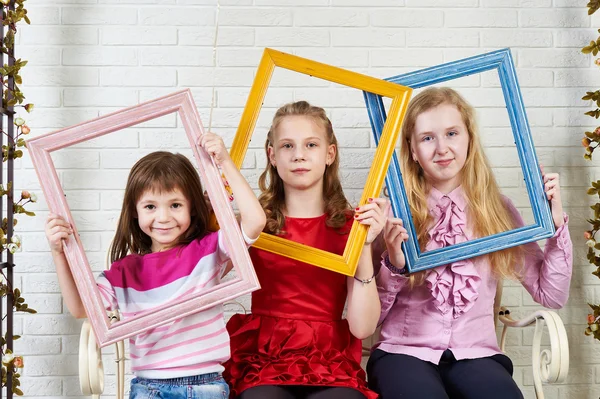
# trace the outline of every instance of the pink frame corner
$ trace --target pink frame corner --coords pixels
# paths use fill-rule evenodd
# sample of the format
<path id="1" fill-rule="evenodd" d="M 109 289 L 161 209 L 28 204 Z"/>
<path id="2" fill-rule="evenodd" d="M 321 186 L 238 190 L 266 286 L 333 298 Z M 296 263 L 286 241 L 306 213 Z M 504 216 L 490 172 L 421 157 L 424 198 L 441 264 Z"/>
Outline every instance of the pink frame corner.
<path id="1" fill-rule="evenodd" d="M 63 243 L 65 254 L 89 319 L 99 344 L 102 347 L 174 320 L 200 311 L 260 288 L 247 248 L 224 188 L 220 172 L 209 155 L 195 144 L 204 131 L 196 106 L 189 90 L 184 90 L 70 127 L 28 140 L 27 145 L 50 211 L 64 217 L 73 226 L 74 234 Z M 208 290 L 164 305 L 152 312 L 126 319 L 110 325 L 103 303 L 57 174 L 50 153 L 57 150 L 178 111 L 199 167 L 199 172 L 208 194 L 231 256 L 237 276 Z"/>

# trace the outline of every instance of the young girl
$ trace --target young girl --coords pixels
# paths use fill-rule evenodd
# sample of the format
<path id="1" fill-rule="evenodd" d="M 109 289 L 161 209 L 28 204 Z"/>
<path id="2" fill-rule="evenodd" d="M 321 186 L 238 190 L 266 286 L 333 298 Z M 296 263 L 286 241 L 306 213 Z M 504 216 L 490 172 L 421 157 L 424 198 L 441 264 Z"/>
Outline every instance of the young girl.
<path id="1" fill-rule="evenodd" d="M 407 276 L 401 244 L 408 237 L 400 219 L 389 219 L 383 233 L 387 248 L 377 275 L 377 284 L 382 307 L 381 319 L 382 325 L 381 334 L 367 365 L 370 387 L 380 393 L 382 398 L 503 398 L 523 398 L 512 377 L 512 362 L 499 350 L 494 325 L 493 307 L 498 279 L 505 277 L 517 277 L 538 303 L 551 308 L 561 308 L 567 300 L 572 267 L 572 246 L 560 197 L 558 174 L 544 174 L 546 195 L 551 205 L 556 234 L 547 241 L 544 252 L 534 243 L 457 262 Z M 450 88 L 429 88 L 415 97 L 409 105 L 403 125 L 401 151 L 403 177 L 421 250 L 427 251 L 524 226 L 523 221 L 511 201 L 501 195 L 481 146 L 475 125 L 474 109 L 457 93 Z"/>
<path id="2" fill-rule="evenodd" d="M 199 176 L 195 168 L 185 156 L 168 152 L 154 152 L 140 159 L 132 168 L 127 182 L 121 214 L 116 234 L 110 249 L 111 269 L 100 274 L 97 283 L 107 310 L 118 309 L 124 319 L 148 311 L 174 299 L 218 284 L 228 257 L 221 232 L 208 232 L 209 210 L 204 198 Z M 229 338 L 225 327 L 222 305 L 212 308 L 147 331 L 130 340 L 130 356 L 135 377 L 131 382 L 130 398 L 172 397 L 223 398 L 228 397 L 228 387 L 221 375 L 223 368 L 221 364 L 229 358 Z M 241 217 L 241 229 L 247 244 L 251 245 L 264 227 L 267 219 L 255 195 L 230 158 L 221 138 L 209 132 L 202 136 L 200 144 L 219 164 L 236 196 Z M 73 233 L 70 225 L 60 216 L 49 214 L 46 230 L 64 299 L 71 314 L 77 318 L 85 317 L 85 312 L 62 249 L 62 239 Z"/>
<path id="3" fill-rule="evenodd" d="M 267 214 L 266 231 L 294 241 L 341 255 L 344 250 L 352 222 L 356 220 L 371 227 L 354 278 L 254 248 L 250 252 L 262 288 L 252 294 L 252 315 L 236 315 L 226 324 L 231 336 L 232 358 L 225 365 L 225 377 L 232 387 L 232 394 L 242 399 L 301 398 L 376 398 L 375 394 L 366 387 L 365 374 L 361 367 L 361 339 L 372 334 L 379 318 L 380 306 L 375 283 L 370 244 L 383 228 L 386 219 L 385 208 L 389 206 L 386 200 L 375 198 L 355 210 L 354 216 L 342 189 L 338 174 L 339 162 L 336 139 L 330 121 L 322 108 L 315 107 L 304 101 L 284 105 L 276 112 L 265 146 L 269 162 L 259 181 L 262 193 L 259 199 Z M 347 319 L 341 318 L 347 300 Z"/>

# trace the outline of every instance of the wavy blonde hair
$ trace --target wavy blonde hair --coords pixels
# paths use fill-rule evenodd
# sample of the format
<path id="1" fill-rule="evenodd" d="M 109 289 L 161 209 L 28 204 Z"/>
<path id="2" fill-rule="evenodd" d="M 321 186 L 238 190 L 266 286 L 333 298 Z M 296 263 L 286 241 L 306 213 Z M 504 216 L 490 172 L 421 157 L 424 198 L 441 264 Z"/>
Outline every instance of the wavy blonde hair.
<path id="1" fill-rule="evenodd" d="M 467 157 L 461 172 L 461 184 L 467 199 L 468 219 L 475 237 L 483 237 L 514 229 L 516 224 L 502 197 L 501 193 L 481 144 L 476 123 L 475 111 L 471 105 L 453 89 L 431 87 L 420 93 L 410 101 L 402 127 L 400 152 L 403 177 L 420 248 L 423 252 L 429 240 L 428 231 L 434 221 L 427 207 L 427 199 L 431 187 L 427 181 L 419 164 L 412 160 L 411 141 L 418 116 L 425 112 L 443 104 L 454 106 L 458 110 L 467 129 L 469 137 Z M 523 257 L 521 247 L 514 247 L 486 255 L 491 263 L 493 273 L 498 277 L 519 278 Z M 411 285 L 423 284 L 428 270 L 411 275 Z"/>
<path id="2" fill-rule="evenodd" d="M 278 127 L 286 117 L 295 116 L 303 116 L 310 119 L 321 127 L 328 145 L 336 145 L 336 152 L 334 160 L 325 170 L 323 182 L 323 196 L 325 203 L 325 212 L 327 216 L 326 225 L 335 228 L 341 228 L 346 224 L 351 207 L 343 192 L 339 176 L 339 158 L 337 148 L 338 143 L 331 122 L 323 108 L 313 106 L 304 100 L 292 103 L 288 103 L 277 110 L 268 133 L 264 149 L 269 159 L 269 148 L 273 146 Z M 265 231 L 272 234 L 282 234 L 285 221 L 284 213 L 285 199 L 284 184 L 276 169 L 271 163 L 267 161 L 267 165 L 259 180 L 259 186 L 261 193 L 259 200 L 265 212 L 267 219 Z"/>

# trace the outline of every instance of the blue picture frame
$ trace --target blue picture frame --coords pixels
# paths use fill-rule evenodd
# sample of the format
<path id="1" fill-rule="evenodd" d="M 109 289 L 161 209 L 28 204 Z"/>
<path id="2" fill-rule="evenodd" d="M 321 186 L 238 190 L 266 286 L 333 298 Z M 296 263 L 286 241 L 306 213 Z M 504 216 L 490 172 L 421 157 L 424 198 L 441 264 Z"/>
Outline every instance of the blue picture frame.
<path id="1" fill-rule="evenodd" d="M 386 178 L 386 183 L 395 217 L 401 218 L 408 231 L 409 239 L 403 246 L 408 272 L 416 272 L 493 252 L 515 246 L 551 237 L 555 231 L 549 204 L 545 195 L 542 177 L 534 147 L 510 49 L 506 48 L 495 51 L 384 79 L 415 89 L 495 69 L 498 73 L 527 189 L 535 220 L 534 224 L 443 248 L 425 252 L 420 251 L 398 159 L 394 153 Z M 386 115 L 382 97 L 365 91 L 364 95 L 375 140 L 378 144 Z"/>

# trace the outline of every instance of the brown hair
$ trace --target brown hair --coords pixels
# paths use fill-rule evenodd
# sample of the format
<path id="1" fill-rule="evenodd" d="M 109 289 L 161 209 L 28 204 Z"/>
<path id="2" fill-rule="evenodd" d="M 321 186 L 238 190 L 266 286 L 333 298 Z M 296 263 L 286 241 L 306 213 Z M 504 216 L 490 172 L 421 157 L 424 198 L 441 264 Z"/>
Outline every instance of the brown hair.
<path id="1" fill-rule="evenodd" d="M 501 193 L 481 144 L 476 123 L 475 111 L 471 105 L 453 89 L 445 87 L 441 88 L 432 87 L 423 91 L 413 98 L 408 107 L 402 128 L 401 151 L 400 149 L 403 178 L 420 247 L 423 252 L 429 238 L 428 231 L 433 221 L 427 206 L 427 198 L 431 187 L 428 183 L 419 164 L 412 160 L 411 139 L 414 133 L 416 121 L 419 115 L 440 105 L 447 104 L 457 108 L 468 131 L 469 139 L 467 158 L 461 172 L 461 184 L 468 201 L 469 222 L 476 237 L 483 237 L 516 228 L 515 223 Z M 518 277 L 518 268 L 522 262 L 522 247 L 514 247 L 486 255 L 489 259 L 494 273 L 500 277 Z M 426 272 L 413 274 L 410 280 L 415 284 L 423 283 Z"/>
<path id="2" fill-rule="evenodd" d="M 203 237 L 208 231 L 209 209 L 204 199 L 202 185 L 197 171 L 187 157 L 181 154 L 175 154 L 164 151 L 158 151 L 149 154 L 140 159 L 131 169 L 126 186 L 121 213 L 116 233 L 110 248 L 110 259 L 111 263 L 125 257 L 128 253 L 137 254 L 146 254 L 151 252 L 151 239 L 140 229 L 137 219 L 136 204 L 142 195 L 148 190 L 161 193 L 179 189 L 190 203 L 191 211 L 191 222 L 188 230 L 181 235 L 174 246 L 187 244 L 197 238 Z"/>
<path id="3" fill-rule="evenodd" d="M 285 221 L 283 212 L 285 204 L 285 197 L 283 181 L 278 174 L 277 169 L 268 161 L 267 165 L 259 180 L 259 186 L 261 193 L 259 200 L 265 212 L 267 219 L 265 231 L 272 234 L 281 234 Z M 337 151 L 334 160 L 325 170 L 323 184 L 323 196 L 325 203 L 325 212 L 327 216 L 326 224 L 331 227 L 340 228 L 346 224 L 351 207 L 343 192 L 339 176 L 339 157 Z M 273 146 L 275 136 L 278 127 L 284 118 L 291 116 L 303 116 L 309 118 L 323 128 L 328 145 L 335 145 L 337 150 L 337 142 L 332 125 L 323 108 L 313 106 L 304 100 L 292 103 L 288 103 L 277 110 L 273 119 L 271 127 L 268 133 L 265 145 L 265 151 L 268 159 L 269 147 Z"/>

